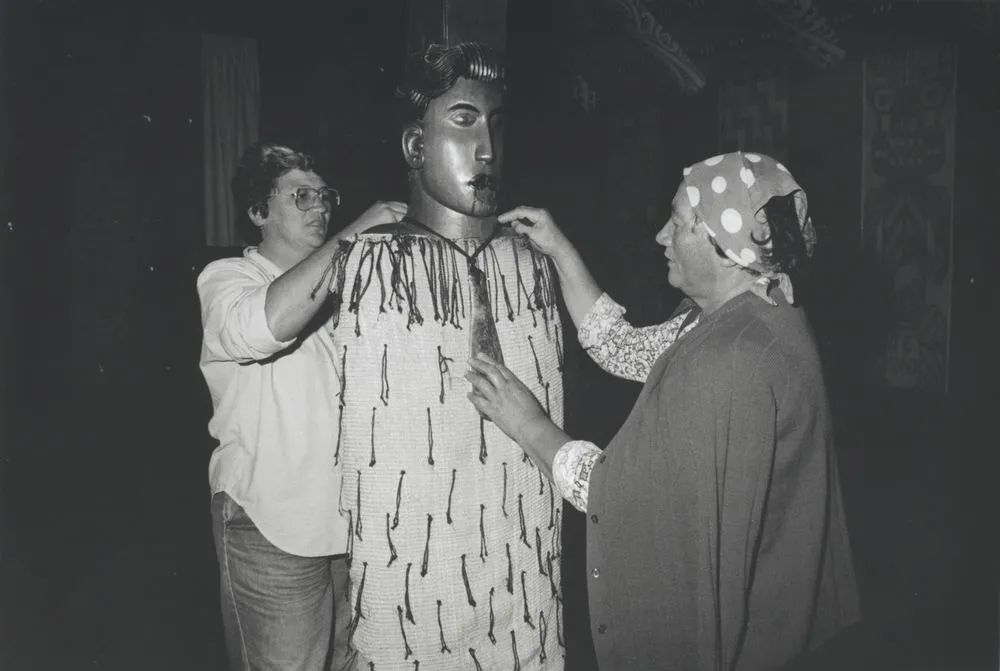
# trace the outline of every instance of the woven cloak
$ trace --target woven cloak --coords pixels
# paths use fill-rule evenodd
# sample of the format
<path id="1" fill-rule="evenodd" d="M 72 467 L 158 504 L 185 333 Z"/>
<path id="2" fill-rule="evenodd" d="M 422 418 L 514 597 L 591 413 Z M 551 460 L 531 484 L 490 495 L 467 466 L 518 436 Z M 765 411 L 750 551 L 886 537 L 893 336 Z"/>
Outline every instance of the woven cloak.
<path id="1" fill-rule="evenodd" d="M 522 450 L 491 423 L 482 420 L 466 396 L 471 387 L 464 378 L 470 347 L 472 289 L 466 259 L 439 238 L 411 234 L 365 234 L 341 245 L 330 290 L 340 307 L 332 322 L 340 368 L 341 429 L 335 451 L 336 465 L 344 468 L 341 507 L 350 522 L 352 644 L 378 670 L 423 668 L 562 669 L 564 656 L 559 567 L 562 499 Z M 487 277 L 487 295 L 506 365 L 527 384 L 558 425 L 563 425 L 562 332 L 557 308 L 554 273 L 548 261 L 516 237 L 498 237 L 482 252 L 477 263 Z M 471 253 L 477 241 L 460 239 L 457 243 Z"/>

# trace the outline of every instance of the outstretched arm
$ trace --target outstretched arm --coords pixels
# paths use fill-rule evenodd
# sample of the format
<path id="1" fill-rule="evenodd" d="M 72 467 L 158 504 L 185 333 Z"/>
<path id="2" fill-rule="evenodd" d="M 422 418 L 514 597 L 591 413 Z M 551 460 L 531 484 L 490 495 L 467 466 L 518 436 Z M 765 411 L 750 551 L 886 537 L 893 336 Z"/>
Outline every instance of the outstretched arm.
<path id="1" fill-rule="evenodd" d="M 624 316 L 625 310 L 600 289 L 578 251 L 560 230 L 547 210 L 527 207 L 519 207 L 497 217 L 500 222 L 510 224 L 515 232 L 528 238 L 535 247 L 552 259 L 559 277 L 564 300 L 571 318 L 578 330 L 579 341 L 589 355 L 602 369 L 620 378 L 643 382 L 656 359 L 682 335 L 681 329 L 686 313 L 662 324 L 644 327 L 634 327 Z"/>
<path id="2" fill-rule="evenodd" d="M 376 225 L 397 221 L 405 214 L 407 208 L 404 203 L 392 202 L 376 202 L 358 218 L 312 254 L 281 275 L 269 286 L 264 307 L 268 326 L 276 339 L 284 341 L 295 339 L 317 312 L 327 296 L 327 291 L 316 291 L 316 285 L 321 282 L 341 239 Z"/>
<path id="3" fill-rule="evenodd" d="M 537 400 L 523 383 L 505 367 L 482 357 L 469 360 L 471 370 L 465 375 L 474 388 L 469 397 L 474 406 L 524 449 L 535 464 L 555 485 L 560 495 L 584 513 L 587 507 L 590 473 L 601 454 L 600 447 L 585 441 L 574 441 L 548 418 Z"/>

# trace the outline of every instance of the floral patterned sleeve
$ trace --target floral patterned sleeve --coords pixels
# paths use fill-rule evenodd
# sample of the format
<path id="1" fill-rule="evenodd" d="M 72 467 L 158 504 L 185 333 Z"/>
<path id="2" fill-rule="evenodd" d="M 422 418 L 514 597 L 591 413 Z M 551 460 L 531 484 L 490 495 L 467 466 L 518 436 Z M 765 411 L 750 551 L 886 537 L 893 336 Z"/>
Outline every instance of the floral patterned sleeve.
<path id="1" fill-rule="evenodd" d="M 682 330 L 682 326 L 689 312 L 684 312 L 664 323 L 643 327 L 635 327 L 624 318 L 625 309 L 604 293 L 598 299 L 582 320 L 578 328 L 578 340 L 590 357 L 605 371 L 618 377 L 643 383 L 656 359 L 681 336 L 696 325 L 697 318 Z"/>
<path id="2" fill-rule="evenodd" d="M 568 501 L 579 511 L 586 512 L 589 495 L 589 479 L 594 466 L 602 454 L 602 450 L 592 443 L 585 441 L 571 441 L 564 444 L 557 452 L 554 458 L 552 467 L 553 481 L 561 496 Z"/>

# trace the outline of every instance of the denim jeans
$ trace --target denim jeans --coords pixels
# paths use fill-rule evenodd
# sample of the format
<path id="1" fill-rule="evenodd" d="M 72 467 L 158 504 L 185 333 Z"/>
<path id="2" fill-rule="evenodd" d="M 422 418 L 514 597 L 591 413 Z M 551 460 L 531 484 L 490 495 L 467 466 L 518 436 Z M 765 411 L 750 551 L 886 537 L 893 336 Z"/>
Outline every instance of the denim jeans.
<path id="1" fill-rule="evenodd" d="M 220 571 L 220 588 L 227 652 L 231 671 L 338 671 L 347 665 L 348 649 L 347 631 L 350 623 L 349 574 L 345 555 L 333 557 L 300 557 L 286 553 L 267 541 L 241 507 L 224 492 L 212 497 L 213 532 Z"/>

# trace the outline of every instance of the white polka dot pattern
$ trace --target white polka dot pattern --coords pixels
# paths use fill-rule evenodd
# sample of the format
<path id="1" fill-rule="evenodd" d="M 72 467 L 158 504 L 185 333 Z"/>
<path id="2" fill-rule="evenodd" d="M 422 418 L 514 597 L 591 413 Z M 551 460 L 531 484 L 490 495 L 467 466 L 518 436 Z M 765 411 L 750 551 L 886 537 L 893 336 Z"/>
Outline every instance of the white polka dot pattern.
<path id="1" fill-rule="evenodd" d="M 743 219 L 739 212 L 733 208 L 726 208 L 721 214 L 720 218 L 722 226 L 728 233 L 735 234 L 739 233 L 743 227 Z"/>
<path id="2" fill-rule="evenodd" d="M 698 219 L 702 221 L 707 231 L 734 262 L 762 272 L 768 272 L 760 263 L 760 249 L 753 239 L 754 232 L 767 225 L 755 216 L 763 205 L 774 196 L 798 192 L 804 201 L 805 195 L 786 167 L 771 157 L 756 153 L 733 152 L 714 156 L 683 169 L 685 191 Z M 800 215 L 801 224 L 805 225 L 804 209 Z"/>
<path id="3" fill-rule="evenodd" d="M 689 186 L 687 189 L 687 194 L 692 208 L 697 208 L 700 202 L 700 192 L 698 188 Z"/>

